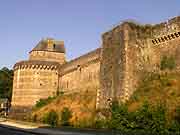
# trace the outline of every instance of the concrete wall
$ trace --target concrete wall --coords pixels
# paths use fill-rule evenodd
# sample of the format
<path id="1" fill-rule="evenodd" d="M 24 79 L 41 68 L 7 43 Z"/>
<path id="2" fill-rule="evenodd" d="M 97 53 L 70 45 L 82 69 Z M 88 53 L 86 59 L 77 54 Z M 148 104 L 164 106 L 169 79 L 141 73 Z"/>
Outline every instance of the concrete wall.
<path id="1" fill-rule="evenodd" d="M 44 61 L 57 62 L 61 64 L 64 64 L 66 61 L 65 55 L 66 54 L 57 52 L 45 51 L 32 51 L 31 53 L 30 51 L 29 60 L 33 60 Z"/>

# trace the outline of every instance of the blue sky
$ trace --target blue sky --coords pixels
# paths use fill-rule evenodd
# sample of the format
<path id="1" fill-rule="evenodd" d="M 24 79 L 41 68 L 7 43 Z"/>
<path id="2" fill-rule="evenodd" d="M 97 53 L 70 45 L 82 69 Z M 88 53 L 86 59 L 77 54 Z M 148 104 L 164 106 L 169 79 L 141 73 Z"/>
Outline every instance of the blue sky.
<path id="1" fill-rule="evenodd" d="M 67 54 L 66 55 L 68 60 L 72 59 L 90 51 L 100 46 L 101 44 L 101 34 L 111 29 L 115 25 L 126 19 L 132 19 L 137 21 L 141 23 L 158 23 L 166 20 L 175 16 L 180 15 L 180 0 L 0 0 L 0 47 L 1 45 L 0 54 L 0 68 L 6 66 L 10 68 L 18 61 L 28 59 L 28 53 L 42 38 L 51 37 L 58 40 L 64 40 Z"/>

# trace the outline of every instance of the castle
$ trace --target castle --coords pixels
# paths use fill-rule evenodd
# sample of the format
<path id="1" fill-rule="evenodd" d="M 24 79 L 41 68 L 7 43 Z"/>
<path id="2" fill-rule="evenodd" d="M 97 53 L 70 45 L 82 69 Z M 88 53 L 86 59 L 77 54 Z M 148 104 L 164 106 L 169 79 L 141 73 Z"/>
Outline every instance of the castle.
<path id="1" fill-rule="evenodd" d="M 153 25 L 142 25 L 127 21 L 120 24 L 102 35 L 102 46 L 95 50 L 70 61 L 67 61 L 65 57 L 65 49 L 63 41 L 57 41 L 53 39 L 47 39 L 40 41 L 34 49 L 30 51 L 29 60 L 19 62 L 14 65 L 14 79 L 13 84 L 12 107 L 13 109 L 20 108 L 25 108 L 32 107 L 40 99 L 55 95 L 59 92 L 67 93 L 88 91 L 96 92 L 96 108 L 106 108 L 113 99 L 116 99 L 123 102 L 129 99 L 129 98 L 138 86 L 145 71 L 150 72 L 155 72 L 160 70 L 160 62 L 163 56 L 172 57 L 176 60 L 176 71 L 180 70 L 180 17 L 176 17 L 162 23 Z"/>

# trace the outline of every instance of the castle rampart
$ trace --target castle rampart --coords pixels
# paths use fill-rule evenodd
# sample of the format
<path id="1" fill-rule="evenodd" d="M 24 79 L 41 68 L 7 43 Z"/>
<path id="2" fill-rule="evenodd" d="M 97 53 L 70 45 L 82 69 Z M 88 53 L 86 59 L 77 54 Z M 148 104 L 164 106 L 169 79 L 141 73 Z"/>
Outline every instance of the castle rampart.
<path id="1" fill-rule="evenodd" d="M 61 76 L 69 72 L 73 72 L 72 71 L 76 70 L 76 69 L 81 67 L 81 68 L 85 66 L 88 66 L 89 64 L 100 60 L 100 56 L 101 48 L 99 48 L 97 49 L 92 51 L 88 53 L 77 58 L 72 60 L 65 64 L 60 68 L 60 74 Z"/>
<path id="2" fill-rule="evenodd" d="M 176 17 L 164 23 L 153 25 L 140 25 L 135 23 L 129 22 L 125 22 L 110 31 L 105 33 L 102 37 L 103 41 L 102 54 L 101 68 L 100 75 L 100 83 L 101 87 L 100 100 L 101 101 L 99 106 L 103 106 L 104 107 L 109 105 L 108 101 L 111 101 L 113 99 L 117 99 L 124 102 L 129 99 L 129 98 L 139 85 L 142 75 L 146 72 L 152 72 L 159 71 L 162 58 L 165 56 L 168 57 L 172 57 L 175 61 L 177 70 L 179 67 L 180 45 L 179 47 L 180 39 L 180 17 Z"/>
<path id="3" fill-rule="evenodd" d="M 176 17 L 163 23 L 152 25 L 142 25 L 131 22 L 124 22 L 102 35 L 102 47 L 88 53 L 68 62 L 65 59 L 65 52 L 64 43 L 49 39 L 41 41 L 30 53 L 29 60 L 17 63 L 14 67 L 14 77 L 12 105 L 15 106 L 33 106 L 38 99 L 45 98 L 54 94 L 58 91 L 67 93 L 76 92 L 87 92 L 85 91 L 95 92 L 97 96 L 96 107 L 99 108 L 104 108 L 108 107 L 112 100 L 117 100 L 121 102 L 126 102 L 135 90 L 136 90 L 142 79 L 143 74 L 147 72 L 157 72 L 161 70 L 161 62 L 163 57 L 172 57 L 176 65 L 175 70 L 180 71 L 180 65 L 180 17 Z"/>
<path id="4" fill-rule="evenodd" d="M 101 48 L 99 48 L 95 50 L 77 58 L 60 67 L 60 71 L 59 85 L 60 91 L 69 92 L 91 91 L 92 91 L 96 92 L 99 88 L 99 79 L 100 61 L 100 56 Z"/>

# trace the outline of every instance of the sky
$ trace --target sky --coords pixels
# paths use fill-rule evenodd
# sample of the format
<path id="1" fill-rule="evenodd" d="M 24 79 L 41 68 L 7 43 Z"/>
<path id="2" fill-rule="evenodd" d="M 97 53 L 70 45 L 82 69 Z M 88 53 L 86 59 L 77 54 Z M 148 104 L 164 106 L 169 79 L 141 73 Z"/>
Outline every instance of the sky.
<path id="1" fill-rule="evenodd" d="M 27 60 L 28 58 L 29 51 L 31 51 L 41 39 L 49 37 L 58 40 L 63 40 L 65 43 L 67 60 L 70 60 L 95 49 L 101 46 L 101 35 L 105 32 L 109 30 L 114 26 L 118 25 L 124 20 L 130 19 L 142 23 L 149 23 L 153 24 L 162 22 L 179 15 L 180 17 L 180 0 L 0 0 L 0 68 L 5 67 L 12 68 L 15 63 L 22 60 Z"/>

